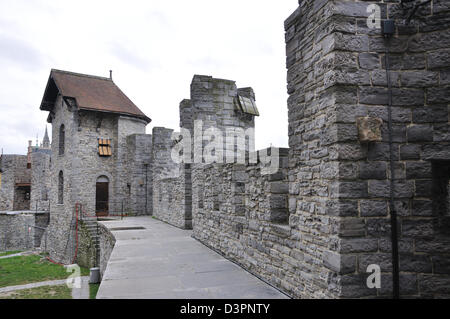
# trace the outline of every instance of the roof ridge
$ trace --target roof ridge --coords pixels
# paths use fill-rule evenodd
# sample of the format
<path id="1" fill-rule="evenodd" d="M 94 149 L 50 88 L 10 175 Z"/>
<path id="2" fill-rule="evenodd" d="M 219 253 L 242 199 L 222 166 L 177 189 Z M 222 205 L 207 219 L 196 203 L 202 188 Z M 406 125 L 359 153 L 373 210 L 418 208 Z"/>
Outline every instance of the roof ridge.
<path id="1" fill-rule="evenodd" d="M 70 75 L 82 77 L 97 79 L 101 80 L 105 80 L 113 82 L 112 79 L 105 77 L 91 75 L 79 73 L 68 71 L 56 69 L 51 69 L 51 72 L 56 72 L 65 74 Z"/>

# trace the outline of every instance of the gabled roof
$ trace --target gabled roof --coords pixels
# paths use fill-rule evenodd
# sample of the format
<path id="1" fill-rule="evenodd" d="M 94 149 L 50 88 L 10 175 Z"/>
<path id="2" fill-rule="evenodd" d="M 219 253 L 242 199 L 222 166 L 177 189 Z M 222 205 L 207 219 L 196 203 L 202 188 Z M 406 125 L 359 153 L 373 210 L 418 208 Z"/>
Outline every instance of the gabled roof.
<path id="1" fill-rule="evenodd" d="M 75 99 L 77 105 L 80 110 L 85 110 L 114 113 L 126 115 L 142 119 L 150 123 L 151 119 L 146 116 L 118 87 L 110 78 L 94 76 L 52 69 L 49 78 L 40 109 L 47 111 L 52 111 L 58 92 L 65 98 L 71 98 Z"/>

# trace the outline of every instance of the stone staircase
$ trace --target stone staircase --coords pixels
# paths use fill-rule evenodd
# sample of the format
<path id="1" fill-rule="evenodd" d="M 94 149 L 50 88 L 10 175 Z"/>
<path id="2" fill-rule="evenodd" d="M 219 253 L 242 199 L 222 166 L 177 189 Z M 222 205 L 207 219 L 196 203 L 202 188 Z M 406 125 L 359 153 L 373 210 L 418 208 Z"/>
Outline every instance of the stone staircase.
<path id="1" fill-rule="evenodd" d="M 95 266 L 98 266 L 98 264 L 100 256 L 100 241 L 98 229 L 97 218 L 93 217 L 88 217 L 90 218 L 83 218 L 83 221 L 87 229 L 94 244 L 96 255 L 96 259 Z"/>

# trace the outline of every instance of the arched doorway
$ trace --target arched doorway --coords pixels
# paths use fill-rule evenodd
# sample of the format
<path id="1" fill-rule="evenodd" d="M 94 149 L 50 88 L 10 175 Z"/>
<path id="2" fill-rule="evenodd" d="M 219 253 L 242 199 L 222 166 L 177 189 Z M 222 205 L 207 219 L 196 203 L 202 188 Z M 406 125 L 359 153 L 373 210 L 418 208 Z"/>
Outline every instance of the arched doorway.
<path id="1" fill-rule="evenodd" d="M 96 188 L 96 215 L 99 217 L 108 216 L 109 214 L 109 179 L 105 176 L 101 176 L 97 179 Z"/>

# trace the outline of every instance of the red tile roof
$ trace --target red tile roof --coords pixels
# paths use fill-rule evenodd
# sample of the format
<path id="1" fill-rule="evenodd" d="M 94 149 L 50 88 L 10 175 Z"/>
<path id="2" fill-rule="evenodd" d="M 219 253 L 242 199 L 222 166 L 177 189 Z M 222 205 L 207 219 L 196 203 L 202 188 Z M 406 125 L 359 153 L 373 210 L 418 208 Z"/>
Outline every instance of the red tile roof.
<path id="1" fill-rule="evenodd" d="M 54 94 L 48 91 L 51 89 L 51 81 L 53 80 L 59 93 L 64 97 L 75 98 L 78 108 L 82 110 L 86 110 L 116 113 L 136 117 L 144 120 L 149 123 L 152 120 L 146 116 L 119 88 L 110 78 L 101 77 L 75 73 L 52 69 L 50 76 L 41 106 L 41 110 L 46 110 L 50 111 L 54 107 L 49 107 L 52 101 Z"/>

